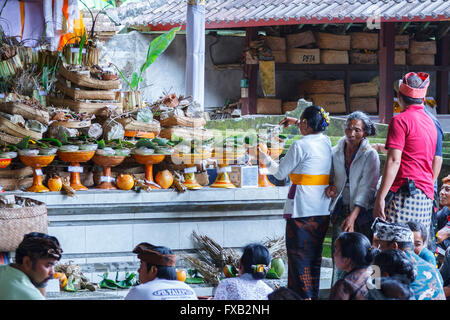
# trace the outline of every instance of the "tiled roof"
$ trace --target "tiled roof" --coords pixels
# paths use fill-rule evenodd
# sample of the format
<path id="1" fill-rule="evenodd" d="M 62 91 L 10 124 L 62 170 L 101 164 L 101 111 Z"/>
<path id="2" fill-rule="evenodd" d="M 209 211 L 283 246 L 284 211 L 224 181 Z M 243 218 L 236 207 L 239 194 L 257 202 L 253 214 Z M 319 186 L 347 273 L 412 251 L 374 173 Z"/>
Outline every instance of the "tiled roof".
<path id="1" fill-rule="evenodd" d="M 226 27 L 252 25 L 252 26 L 274 24 L 317 23 L 364 22 L 376 16 L 380 17 L 381 21 L 436 21 L 450 19 L 450 0 L 444 0 L 271 0 L 206 0 L 205 22 L 207 27 Z M 123 25 L 150 25 L 154 26 L 177 25 L 185 24 L 187 4 L 185 0 L 149 0 L 145 2 L 131 3 L 117 9 Z"/>

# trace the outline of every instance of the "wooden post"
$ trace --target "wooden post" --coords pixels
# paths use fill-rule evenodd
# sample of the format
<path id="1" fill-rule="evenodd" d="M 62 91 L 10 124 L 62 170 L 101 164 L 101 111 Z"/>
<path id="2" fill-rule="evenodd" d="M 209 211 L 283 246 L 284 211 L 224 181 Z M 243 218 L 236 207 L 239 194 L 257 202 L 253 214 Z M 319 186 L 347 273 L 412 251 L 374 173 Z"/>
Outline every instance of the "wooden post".
<path id="1" fill-rule="evenodd" d="M 394 58 L 395 24 L 392 22 L 381 22 L 380 38 L 379 61 L 379 80 L 380 85 L 379 92 L 379 122 L 387 124 L 389 123 L 393 116 L 393 105 L 394 91 L 393 87 L 394 79 Z"/>
<path id="2" fill-rule="evenodd" d="M 449 112 L 448 86 L 449 76 L 449 71 L 444 68 L 443 70 L 438 70 L 436 73 L 437 78 L 436 81 L 436 97 L 437 107 L 440 114 L 448 114 Z M 449 56 L 450 42 L 450 35 L 445 36 L 440 38 L 437 43 L 438 47 L 438 53 L 437 62 L 440 66 L 445 67 L 449 66 L 449 62 L 450 54 Z"/>
<path id="3" fill-rule="evenodd" d="M 248 78 L 249 85 L 248 92 L 248 98 L 243 98 L 242 103 L 241 114 L 244 115 L 252 114 L 256 114 L 257 87 L 258 83 L 258 64 L 249 64 L 245 63 L 244 68 L 244 77 Z M 248 47 L 249 49 L 251 41 L 257 40 L 258 32 L 258 27 L 251 27 L 246 29 L 246 39 L 245 43 L 247 49 Z"/>

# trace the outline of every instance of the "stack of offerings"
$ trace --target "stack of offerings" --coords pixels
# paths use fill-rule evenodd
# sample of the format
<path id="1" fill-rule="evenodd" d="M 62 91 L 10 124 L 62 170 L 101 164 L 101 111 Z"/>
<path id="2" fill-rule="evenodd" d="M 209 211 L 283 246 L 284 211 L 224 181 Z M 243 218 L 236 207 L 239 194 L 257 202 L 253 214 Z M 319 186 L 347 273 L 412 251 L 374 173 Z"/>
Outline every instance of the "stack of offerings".
<path id="1" fill-rule="evenodd" d="M 286 63 L 287 61 L 286 46 L 286 38 L 282 37 L 272 36 L 266 36 L 264 39 L 265 45 L 270 49 L 275 62 L 278 63 Z"/>
<path id="2" fill-rule="evenodd" d="M 49 112 L 33 97 L 24 96 L 16 93 L 8 93 L 0 95 L 0 116 L 1 140 L 10 144 L 16 144 L 23 138 L 29 136 L 34 140 L 39 140 L 43 138 L 43 133 L 47 131 L 49 122 Z"/>
<path id="3" fill-rule="evenodd" d="M 324 108 L 328 112 L 334 114 L 341 114 L 346 112 L 345 92 L 344 81 L 342 80 L 305 80 L 300 83 L 299 88 L 299 97 L 313 102 L 314 105 L 318 105 Z"/>
<path id="4" fill-rule="evenodd" d="M 297 64 L 321 64 L 320 50 L 321 49 L 317 48 L 316 39 L 312 31 L 309 30 L 304 32 L 291 34 L 286 34 L 286 45 L 287 59 L 288 63 Z"/>
<path id="5" fill-rule="evenodd" d="M 181 170 L 184 174 L 185 168 L 194 172 L 205 171 L 206 168 L 206 159 L 210 157 L 212 150 L 213 132 L 204 128 L 206 123 L 204 111 L 199 104 L 190 97 L 177 96 L 173 93 L 164 97 L 152 104 L 152 110 L 156 119 L 158 119 L 161 126 L 159 137 L 164 138 L 176 143 L 175 150 L 176 154 L 201 154 L 205 159 L 205 161 L 195 161 L 195 166 L 190 168 L 171 157 L 167 157 L 161 165 L 172 171 Z"/>
<path id="6" fill-rule="evenodd" d="M 378 33 L 358 32 L 354 32 L 350 34 L 351 38 L 351 42 L 350 61 L 351 64 L 378 64 L 378 42 L 379 37 Z"/>
<path id="7" fill-rule="evenodd" d="M 317 32 L 314 34 L 316 39 L 318 47 L 320 48 L 320 63 L 325 64 L 349 64 L 349 56 L 348 52 L 351 46 L 351 36 L 349 35 L 334 34 L 330 33 Z"/>
<path id="8" fill-rule="evenodd" d="M 409 43 L 409 47 L 407 53 L 407 61 L 408 65 L 435 65 L 435 56 L 437 52 L 436 41 L 434 40 L 425 41 L 421 41 L 411 40 Z"/>
<path id="9" fill-rule="evenodd" d="M 350 105 L 350 111 L 352 112 L 358 110 L 363 111 L 367 113 L 373 114 L 377 114 L 378 110 L 377 107 L 378 85 L 375 79 L 369 82 L 351 84 L 349 93 L 350 97 L 349 101 Z"/>
<path id="10" fill-rule="evenodd" d="M 109 66 L 103 67 L 96 65 L 91 67 L 80 65 L 76 65 L 60 64 L 58 79 L 56 83 L 56 89 L 61 93 L 57 96 L 49 97 L 49 102 L 56 107 L 68 108 L 79 113 L 85 112 L 96 115 L 102 112 L 103 108 L 116 109 L 122 111 L 121 93 L 120 92 L 121 83 L 113 67 Z"/>

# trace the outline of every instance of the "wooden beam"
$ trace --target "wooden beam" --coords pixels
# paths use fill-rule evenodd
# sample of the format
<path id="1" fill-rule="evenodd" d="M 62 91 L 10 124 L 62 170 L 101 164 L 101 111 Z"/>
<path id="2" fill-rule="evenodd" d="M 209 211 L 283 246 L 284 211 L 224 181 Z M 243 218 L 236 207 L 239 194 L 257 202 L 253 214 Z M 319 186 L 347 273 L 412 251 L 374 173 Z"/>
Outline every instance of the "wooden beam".
<path id="1" fill-rule="evenodd" d="M 381 22 L 380 38 L 379 61 L 379 77 L 380 81 L 379 96 L 379 122 L 387 124 L 389 123 L 393 116 L 393 105 L 394 91 L 393 87 L 394 79 L 394 57 L 395 23 L 391 22 Z"/>
<path id="2" fill-rule="evenodd" d="M 248 98 L 243 98 L 242 103 L 241 114 L 244 115 L 252 114 L 256 114 L 256 109 L 258 81 L 258 64 L 247 64 L 247 62 L 244 66 L 244 74 L 243 76 L 247 78 L 249 83 Z M 246 28 L 246 47 L 249 48 L 251 41 L 257 40 L 258 34 L 258 28 L 256 27 Z"/>
<path id="3" fill-rule="evenodd" d="M 441 114 L 449 114 L 449 95 L 448 90 L 449 76 L 449 72 L 445 70 L 440 70 L 436 72 L 436 100 L 438 108 L 438 112 Z M 449 54 L 450 46 L 450 34 L 440 38 L 437 42 L 438 48 L 438 55 L 437 60 L 439 65 L 445 66 L 449 66 L 450 52 Z"/>

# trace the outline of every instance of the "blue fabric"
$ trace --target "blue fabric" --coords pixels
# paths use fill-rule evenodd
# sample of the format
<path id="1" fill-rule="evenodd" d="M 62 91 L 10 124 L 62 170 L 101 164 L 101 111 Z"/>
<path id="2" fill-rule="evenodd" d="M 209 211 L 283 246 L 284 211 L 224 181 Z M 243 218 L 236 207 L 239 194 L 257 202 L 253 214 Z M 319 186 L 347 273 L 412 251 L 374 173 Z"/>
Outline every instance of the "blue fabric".
<path id="1" fill-rule="evenodd" d="M 420 253 L 419 256 L 419 257 L 428 262 L 434 266 L 438 265 L 437 264 L 435 256 L 429 249 L 425 248 L 423 248 Z"/>
<path id="2" fill-rule="evenodd" d="M 416 272 L 416 276 L 413 283 L 411 283 L 411 288 L 415 294 L 416 300 L 445 300 L 445 296 L 443 288 L 443 281 L 442 277 L 437 268 L 424 260 L 417 255 L 411 250 L 406 250 L 404 251 L 407 256 L 413 263 Z"/>
<path id="3" fill-rule="evenodd" d="M 425 113 L 432 119 L 436 127 L 437 133 L 437 139 L 435 156 L 442 156 L 442 150 L 443 132 L 442 128 L 439 122 L 434 115 L 429 112 L 425 107 L 424 109 Z"/>

